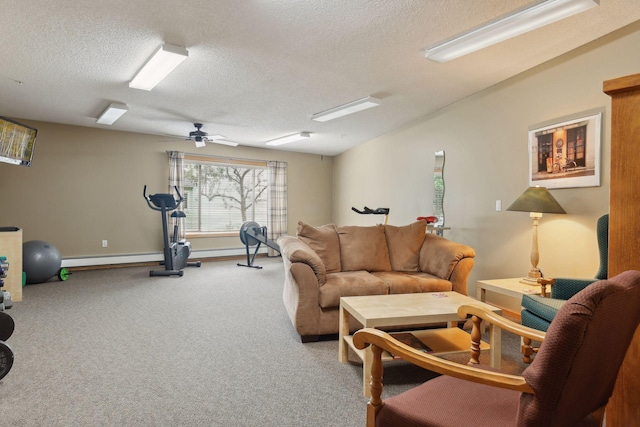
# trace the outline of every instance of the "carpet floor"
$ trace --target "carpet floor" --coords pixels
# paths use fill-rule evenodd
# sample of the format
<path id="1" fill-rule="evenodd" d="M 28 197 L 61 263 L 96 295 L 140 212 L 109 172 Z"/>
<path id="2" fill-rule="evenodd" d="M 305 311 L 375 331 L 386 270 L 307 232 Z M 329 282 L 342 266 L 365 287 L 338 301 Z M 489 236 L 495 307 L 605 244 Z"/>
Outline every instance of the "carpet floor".
<path id="1" fill-rule="evenodd" d="M 187 268 L 183 277 L 149 277 L 147 266 L 74 272 L 67 282 L 52 281 L 23 288 L 23 300 L 7 312 L 15 319 L 16 330 L 8 342 L 15 354 L 14 368 L 0 383 L 0 425 L 15 426 L 336 426 L 364 426 L 366 400 L 362 395 L 362 367 L 357 361 L 343 365 L 337 361 L 337 341 L 331 340 L 302 344 L 287 317 L 282 300 L 283 268 L 280 258 L 255 260 L 262 270 L 238 267 L 235 261 L 206 262 L 199 268 Z M 396 394 L 432 377 L 433 373 L 399 362 L 385 365 L 385 394 Z M 510 373 L 519 373 L 525 366 L 520 362 L 518 338 L 503 332 L 503 368 Z"/>

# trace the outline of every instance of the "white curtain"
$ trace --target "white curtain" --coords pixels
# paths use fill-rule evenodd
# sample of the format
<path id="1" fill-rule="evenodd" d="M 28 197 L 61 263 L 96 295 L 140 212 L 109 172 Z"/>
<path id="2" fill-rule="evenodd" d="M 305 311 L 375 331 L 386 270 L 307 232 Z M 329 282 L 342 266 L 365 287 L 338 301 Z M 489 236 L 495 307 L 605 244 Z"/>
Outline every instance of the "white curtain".
<path id="1" fill-rule="evenodd" d="M 275 241 L 281 236 L 287 233 L 287 162 L 269 161 L 268 163 L 269 186 L 268 209 L 268 239 Z M 268 248 L 268 256 L 277 256 L 278 254 L 274 249 Z"/>
<path id="2" fill-rule="evenodd" d="M 177 187 L 181 195 L 184 195 L 183 185 L 184 179 L 183 163 L 184 161 L 184 153 L 177 151 L 168 151 L 169 161 L 169 171 L 168 194 L 174 194 L 174 197 L 179 197 L 175 193 L 175 187 Z M 185 231 L 184 220 L 180 219 L 178 223 L 179 224 L 178 231 L 178 240 L 186 239 Z M 169 217 L 170 230 L 173 230 L 172 222 Z M 178 210 L 182 210 L 179 207 Z"/>

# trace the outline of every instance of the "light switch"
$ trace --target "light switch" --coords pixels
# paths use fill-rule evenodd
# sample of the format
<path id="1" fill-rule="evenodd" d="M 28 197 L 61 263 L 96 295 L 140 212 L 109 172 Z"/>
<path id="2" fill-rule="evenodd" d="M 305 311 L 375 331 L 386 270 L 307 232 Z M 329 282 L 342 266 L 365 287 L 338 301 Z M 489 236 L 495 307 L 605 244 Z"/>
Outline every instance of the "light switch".
<path id="1" fill-rule="evenodd" d="M 498 212 L 502 210 L 502 204 L 501 200 L 496 200 L 495 207 L 496 211 L 498 211 Z"/>

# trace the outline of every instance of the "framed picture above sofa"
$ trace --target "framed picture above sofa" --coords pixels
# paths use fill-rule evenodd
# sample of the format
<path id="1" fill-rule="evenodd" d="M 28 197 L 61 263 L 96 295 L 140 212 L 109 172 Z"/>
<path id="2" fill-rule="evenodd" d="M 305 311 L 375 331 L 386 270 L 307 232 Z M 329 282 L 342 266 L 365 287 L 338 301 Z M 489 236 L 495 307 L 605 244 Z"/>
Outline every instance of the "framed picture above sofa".
<path id="1" fill-rule="evenodd" d="M 550 188 L 592 187 L 600 185 L 600 173 L 602 118 L 604 108 L 549 121 L 530 127 L 528 134 L 529 166 L 529 186 L 538 186 Z"/>

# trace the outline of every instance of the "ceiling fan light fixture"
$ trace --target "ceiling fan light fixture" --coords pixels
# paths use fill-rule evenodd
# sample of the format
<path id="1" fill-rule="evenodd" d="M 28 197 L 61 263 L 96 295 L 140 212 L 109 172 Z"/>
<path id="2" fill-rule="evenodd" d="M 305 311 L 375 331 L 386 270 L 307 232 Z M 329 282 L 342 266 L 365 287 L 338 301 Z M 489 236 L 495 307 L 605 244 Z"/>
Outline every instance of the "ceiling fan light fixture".
<path id="1" fill-rule="evenodd" d="M 454 38 L 438 44 L 425 50 L 425 57 L 436 62 L 443 63 L 482 49 L 497 43 L 517 36 L 595 7 L 599 5 L 599 0 L 545 0 L 511 14 L 490 22 Z"/>
<path id="2" fill-rule="evenodd" d="M 119 103 L 111 103 L 101 114 L 96 121 L 99 124 L 112 125 L 116 121 L 123 115 L 128 111 L 127 105 Z"/>
<path id="3" fill-rule="evenodd" d="M 188 57 L 188 51 L 183 47 L 165 43 L 157 49 L 154 53 L 146 62 L 130 82 L 128 87 L 150 91 Z"/>
<path id="4" fill-rule="evenodd" d="M 324 122 L 348 115 L 381 105 L 381 100 L 371 96 L 369 96 L 364 98 L 336 107 L 312 115 L 311 119 L 315 121 Z"/>
<path id="5" fill-rule="evenodd" d="M 310 132 L 301 132 L 290 135 L 278 138 L 273 139 L 266 142 L 266 145 L 277 146 L 294 142 L 310 138 Z"/>

